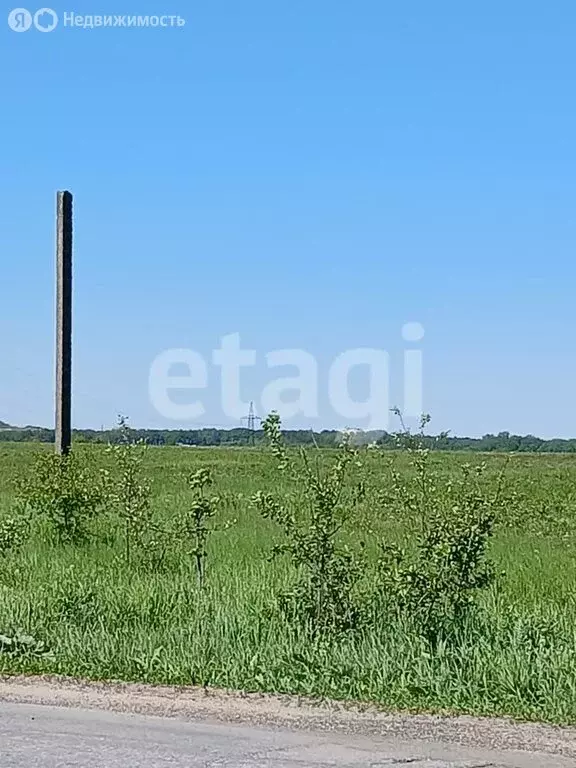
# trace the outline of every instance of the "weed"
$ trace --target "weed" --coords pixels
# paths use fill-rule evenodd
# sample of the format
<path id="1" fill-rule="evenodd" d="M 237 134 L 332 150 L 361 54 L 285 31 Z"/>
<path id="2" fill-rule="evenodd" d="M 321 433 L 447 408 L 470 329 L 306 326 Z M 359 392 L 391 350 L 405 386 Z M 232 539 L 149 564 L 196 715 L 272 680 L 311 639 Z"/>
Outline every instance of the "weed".
<path id="1" fill-rule="evenodd" d="M 407 514 L 416 515 L 420 521 L 420 530 L 416 537 L 415 551 L 410 554 L 396 546 L 384 544 L 379 564 L 383 589 L 388 602 L 395 601 L 395 607 L 408 617 L 425 639 L 435 645 L 442 639 L 457 632 L 468 618 L 475 604 L 475 594 L 493 584 L 495 569 L 486 557 L 486 550 L 494 529 L 496 510 L 503 477 L 502 473 L 496 494 L 488 493 L 481 483 L 486 467 L 463 464 L 459 479 L 444 481 L 430 466 L 430 450 L 424 447 L 420 438 L 430 417 L 424 416 L 421 421 L 419 435 L 413 437 L 404 427 L 399 437 L 411 457 L 414 476 L 410 479 L 393 471 L 394 488 Z"/>
<path id="2" fill-rule="evenodd" d="M 214 532 L 215 528 L 210 526 L 209 522 L 215 515 L 219 500 L 218 496 L 208 497 L 205 492 L 213 485 L 211 470 L 204 468 L 196 471 L 189 477 L 188 482 L 189 487 L 193 493 L 193 499 L 190 509 L 185 512 L 180 524 L 181 530 L 184 535 L 191 545 L 186 552 L 195 559 L 198 582 L 201 588 L 204 584 L 206 559 L 208 555 L 207 544 L 210 534 Z"/>
<path id="3" fill-rule="evenodd" d="M 108 474 L 109 488 L 109 497 L 113 502 L 124 524 L 125 538 L 125 560 L 130 563 L 132 550 L 136 545 L 145 546 L 146 542 L 146 535 L 149 531 L 151 524 L 151 510 L 150 506 L 151 488 L 143 479 L 142 468 L 146 450 L 146 444 L 142 441 L 132 442 L 127 419 L 120 415 L 119 420 L 119 427 L 121 434 L 121 439 L 119 443 L 108 446 L 108 452 L 114 462 L 118 475 L 116 481 L 111 481 Z"/>
<path id="4" fill-rule="evenodd" d="M 21 547 L 27 539 L 29 535 L 29 521 L 24 515 L 20 514 L 0 517 L 0 557 L 5 557 L 11 552 L 15 551 Z"/>
<path id="5" fill-rule="evenodd" d="M 53 659 L 53 653 L 44 642 L 26 633 L 21 628 L 10 634 L 0 634 L 0 656 L 4 655 L 9 658 L 15 659 L 28 658 Z"/>
<path id="6" fill-rule="evenodd" d="M 28 512 L 47 519 L 60 542 L 65 543 L 77 543 L 85 541 L 88 535 L 88 524 L 100 511 L 105 499 L 103 488 L 99 477 L 95 477 L 73 452 L 67 455 L 41 455 L 35 461 L 28 476 L 17 483 L 18 502 Z"/>
<path id="7" fill-rule="evenodd" d="M 99 604 L 96 585 L 78 575 L 73 567 L 68 569 L 63 578 L 56 586 L 54 596 L 54 609 L 59 620 L 80 626 L 85 626 L 96 620 L 100 614 Z"/>
<path id="8" fill-rule="evenodd" d="M 260 492 L 252 498 L 263 517 L 272 519 L 282 528 L 287 540 L 273 548 L 273 555 L 288 554 L 300 577 L 293 588 L 280 594 L 280 606 L 289 617 L 302 619 L 313 632 L 338 632 L 356 627 L 359 623 L 361 613 L 357 591 L 364 572 L 359 561 L 350 549 L 338 541 L 338 535 L 353 513 L 355 506 L 354 500 L 345 497 L 346 483 L 351 465 L 359 466 L 358 455 L 347 435 L 342 442 L 337 460 L 326 472 L 317 464 L 313 466 L 305 450 L 300 451 L 301 467 L 292 462 L 282 440 L 279 415 L 273 413 L 263 422 L 263 429 L 277 463 L 278 470 L 297 481 L 304 495 L 303 503 L 295 507 L 286 497 L 283 504 L 272 495 Z"/>

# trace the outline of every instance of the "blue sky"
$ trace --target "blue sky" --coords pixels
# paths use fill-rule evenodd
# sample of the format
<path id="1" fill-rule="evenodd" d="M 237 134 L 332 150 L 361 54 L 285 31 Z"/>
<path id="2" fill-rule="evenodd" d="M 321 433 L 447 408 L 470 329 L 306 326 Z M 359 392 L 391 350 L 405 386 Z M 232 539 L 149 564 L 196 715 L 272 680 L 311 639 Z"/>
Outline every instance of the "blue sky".
<path id="1" fill-rule="evenodd" d="M 15 34 L 4 21 L 0 27 L 0 68 L 2 84 L 0 219 L 1 286 L 0 315 L 0 421 L 53 424 L 53 353 L 54 197 L 57 189 L 71 189 L 76 202 L 74 424 L 81 427 L 109 426 L 123 412 L 138 426 L 238 425 L 221 410 L 219 371 L 209 364 L 208 388 L 193 395 L 202 399 L 206 412 L 194 422 L 171 422 L 155 411 L 147 393 L 151 362 L 165 349 L 185 346 L 209 358 L 224 335 L 239 333 L 243 347 L 256 350 L 257 366 L 242 373 L 242 398 L 258 402 L 263 386 L 277 375 L 266 368 L 266 353 L 293 347 L 315 355 L 320 371 L 318 419 L 295 417 L 286 426 L 343 427 L 328 400 L 326 378 L 331 362 L 344 351 L 366 346 L 389 352 L 392 405 L 402 405 L 403 352 L 411 346 L 423 350 L 425 410 L 432 414 L 432 429 L 474 435 L 503 430 L 545 436 L 576 436 L 574 307 L 576 239 L 576 6 L 571 2 L 425 0 L 347 2 L 316 0 L 174 3 L 127 0 L 120 4 L 53 5 L 58 14 L 180 14 L 187 22 L 183 29 L 71 29 Z M 402 341 L 401 327 L 412 320 L 423 324 L 425 337 L 417 346 Z M 360 400 L 367 385 L 358 370 L 350 386 Z"/>

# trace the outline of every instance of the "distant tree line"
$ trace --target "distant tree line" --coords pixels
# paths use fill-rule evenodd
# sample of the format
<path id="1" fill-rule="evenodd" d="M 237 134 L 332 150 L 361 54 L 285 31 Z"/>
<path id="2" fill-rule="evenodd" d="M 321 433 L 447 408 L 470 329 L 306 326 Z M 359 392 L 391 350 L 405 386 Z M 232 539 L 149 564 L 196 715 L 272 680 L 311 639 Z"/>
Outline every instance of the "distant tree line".
<path id="1" fill-rule="evenodd" d="M 501 432 L 497 434 L 487 434 L 480 438 L 459 437 L 442 435 L 438 436 L 424 436 L 423 441 L 426 446 L 432 449 L 447 451 L 505 452 L 544 453 L 569 453 L 576 452 L 576 438 L 564 439 L 555 438 L 548 440 L 542 439 L 532 435 L 515 435 L 508 432 Z M 394 435 L 386 434 L 378 440 L 378 444 L 392 448 L 396 439 Z"/>
<path id="2" fill-rule="evenodd" d="M 445 435 L 424 437 L 424 441 L 431 449 L 447 451 L 572 453 L 576 451 L 576 439 L 557 439 L 545 440 L 532 435 L 522 436 L 500 431 L 497 435 L 487 434 L 480 438 L 455 437 Z M 143 440 L 150 445 L 161 446 L 214 447 L 218 446 L 239 447 L 264 444 L 263 432 L 240 428 L 227 430 L 206 428 L 193 430 L 166 430 L 130 429 L 133 440 Z M 333 447 L 339 442 L 340 432 L 333 430 L 314 432 L 310 430 L 289 430 L 284 433 L 287 444 L 294 446 L 307 445 L 322 447 Z M 54 430 L 41 428 L 0 429 L 0 442 L 33 442 L 50 443 L 54 441 Z M 122 434 L 118 428 L 106 431 L 84 430 L 74 430 L 74 438 L 76 442 L 103 444 L 116 444 L 122 439 Z M 397 439 L 395 434 L 378 432 L 357 432 L 357 441 L 363 444 L 375 443 L 384 448 L 395 449 Z"/>
<path id="3" fill-rule="evenodd" d="M 137 429 L 131 428 L 128 433 L 134 441 L 142 440 L 153 446 L 186 446 L 190 447 L 245 446 L 265 444 L 263 431 L 255 431 L 244 428 L 228 429 L 230 430 L 206 428 L 194 430 L 165 430 Z M 50 443 L 54 441 L 54 430 L 41 428 L 0 429 L 0 442 L 33 442 Z M 335 431 L 324 431 L 316 434 L 306 430 L 286 431 L 286 441 L 293 445 L 316 444 L 321 447 L 332 447 L 337 444 L 339 433 Z M 104 431 L 88 430 L 73 430 L 73 441 L 80 443 L 116 444 L 123 439 L 122 433 L 118 428 Z"/>

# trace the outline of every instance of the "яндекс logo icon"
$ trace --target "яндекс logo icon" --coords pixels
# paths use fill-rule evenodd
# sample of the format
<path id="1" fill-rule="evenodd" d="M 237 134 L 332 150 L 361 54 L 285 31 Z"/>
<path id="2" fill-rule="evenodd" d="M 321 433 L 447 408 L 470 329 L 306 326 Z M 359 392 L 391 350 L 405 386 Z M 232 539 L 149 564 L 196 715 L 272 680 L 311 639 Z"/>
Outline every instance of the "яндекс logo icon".
<path id="1" fill-rule="evenodd" d="M 16 32 L 26 32 L 33 26 L 40 32 L 51 32 L 57 27 L 59 19 L 57 14 L 52 8 L 40 8 L 35 14 L 24 8 L 18 8 L 11 11 L 8 16 L 8 24 L 11 29 Z"/>
<path id="2" fill-rule="evenodd" d="M 32 14 L 26 9 L 22 8 L 18 8 L 11 11 L 8 16 L 8 24 L 11 29 L 16 32 L 25 32 L 29 30 L 33 22 Z"/>

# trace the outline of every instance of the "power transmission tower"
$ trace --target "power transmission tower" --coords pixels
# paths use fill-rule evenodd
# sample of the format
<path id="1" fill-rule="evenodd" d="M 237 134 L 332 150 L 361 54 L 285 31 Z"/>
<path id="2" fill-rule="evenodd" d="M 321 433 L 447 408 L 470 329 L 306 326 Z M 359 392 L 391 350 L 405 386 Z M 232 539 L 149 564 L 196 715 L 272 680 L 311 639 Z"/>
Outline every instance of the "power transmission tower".
<path id="1" fill-rule="evenodd" d="M 254 435 L 256 428 L 256 422 L 260 422 L 263 420 L 255 414 L 254 405 L 253 401 L 251 401 L 248 416 L 242 417 L 242 421 L 246 421 L 248 430 L 252 433 L 250 439 L 251 445 L 254 445 Z"/>

